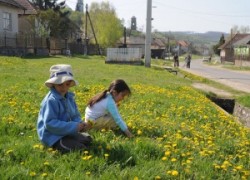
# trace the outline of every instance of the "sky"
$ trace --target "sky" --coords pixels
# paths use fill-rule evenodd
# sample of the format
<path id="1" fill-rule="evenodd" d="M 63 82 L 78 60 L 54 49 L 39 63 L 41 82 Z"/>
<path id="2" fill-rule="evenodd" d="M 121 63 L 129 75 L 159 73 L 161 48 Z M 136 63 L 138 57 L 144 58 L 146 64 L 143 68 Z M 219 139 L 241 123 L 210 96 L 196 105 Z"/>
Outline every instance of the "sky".
<path id="1" fill-rule="evenodd" d="M 203 33 L 209 31 L 217 31 L 221 32 L 230 33 L 231 28 L 235 26 L 242 27 L 250 26 L 250 0 L 170 0 L 152 0 L 152 30 L 163 31 L 163 32 L 174 31 L 189 31 Z M 146 30 L 147 4 L 147 0 L 84 0 L 84 7 L 87 3 L 89 7 L 93 1 L 99 3 L 103 1 L 109 2 L 112 7 L 116 10 L 117 17 L 124 20 L 124 26 L 130 28 L 131 17 L 136 16 L 137 26 L 138 30 L 145 32 Z M 66 4 L 74 10 L 77 2 L 77 0 L 66 0 Z"/>

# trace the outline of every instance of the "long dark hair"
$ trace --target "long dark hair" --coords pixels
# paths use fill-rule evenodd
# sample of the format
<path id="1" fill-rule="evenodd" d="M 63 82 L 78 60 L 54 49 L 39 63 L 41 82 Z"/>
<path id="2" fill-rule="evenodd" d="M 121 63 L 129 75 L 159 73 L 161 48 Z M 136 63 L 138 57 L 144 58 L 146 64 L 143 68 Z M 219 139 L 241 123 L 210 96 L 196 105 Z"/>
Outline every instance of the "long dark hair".
<path id="1" fill-rule="evenodd" d="M 128 96 L 129 95 L 131 94 L 131 90 L 130 89 L 124 80 L 120 79 L 117 79 L 112 82 L 111 83 L 108 89 L 96 95 L 92 98 L 90 100 L 87 105 L 92 106 L 96 103 L 105 98 L 108 92 L 112 94 L 113 91 L 116 91 L 118 93 L 126 91 L 128 92 Z"/>

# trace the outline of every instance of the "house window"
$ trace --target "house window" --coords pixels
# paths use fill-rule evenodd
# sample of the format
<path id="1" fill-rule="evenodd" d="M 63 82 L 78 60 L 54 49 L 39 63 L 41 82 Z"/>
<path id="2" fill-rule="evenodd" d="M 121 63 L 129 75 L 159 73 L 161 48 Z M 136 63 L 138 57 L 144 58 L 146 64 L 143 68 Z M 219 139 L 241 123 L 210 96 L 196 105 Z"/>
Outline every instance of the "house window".
<path id="1" fill-rule="evenodd" d="M 3 15 L 3 26 L 4 30 L 12 30 L 12 27 L 11 14 L 7 12 L 4 12 Z"/>

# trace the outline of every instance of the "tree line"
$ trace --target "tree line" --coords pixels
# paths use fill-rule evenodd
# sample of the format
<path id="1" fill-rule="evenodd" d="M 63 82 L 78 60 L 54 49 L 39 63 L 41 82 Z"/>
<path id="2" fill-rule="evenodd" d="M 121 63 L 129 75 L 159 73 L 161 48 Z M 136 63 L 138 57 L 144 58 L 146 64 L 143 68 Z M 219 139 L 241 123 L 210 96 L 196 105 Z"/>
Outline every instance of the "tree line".
<path id="1" fill-rule="evenodd" d="M 65 5 L 65 1 L 53 0 L 28 0 L 33 4 L 37 11 L 37 15 L 32 15 L 29 17 L 30 23 L 32 23 L 34 28 L 33 31 L 38 35 L 46 37 L 62 38 L 64 39 L 68 38 L 72 38 L 72 34 L 77 35 L 75 38 L 79 38 L 83 39 L 88 38 L 90 43 L 94 43 L 94 31 L 98 38 L 98 42 L 101 47 L 113 46 L 122 35 L 123 33 L 123 23 L 117 16 L 114 7 L 111 6 L 109 2 L 102 2 L 100 3 L 92 2 L 90 6 L 88 11 L 91 19 L 92 24 L 94 28 L 92 30 L 90 25 L 90 21 L 86 21 L 86 12 L 84 13 L 78 11 L 74 11 Z M 84 37 L 86 33 L 89 37 Z M 87 29 L 84 27 L 88 27 Z"/>

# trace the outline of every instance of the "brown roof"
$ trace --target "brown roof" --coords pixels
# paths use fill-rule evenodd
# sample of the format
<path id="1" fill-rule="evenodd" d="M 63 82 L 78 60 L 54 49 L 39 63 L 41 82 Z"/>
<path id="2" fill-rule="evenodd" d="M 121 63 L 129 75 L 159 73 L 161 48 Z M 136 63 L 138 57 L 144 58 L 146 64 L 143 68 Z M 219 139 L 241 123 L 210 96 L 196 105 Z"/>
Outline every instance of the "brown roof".
<path id="1" fill-rule="evenodd" d="M 162 39 L 157 38 L 153 38 L 151 44 L 151 49 L 165 49 L 166 48 L 165 44 Z"/>
<path id="2" fill-rule="evenodd" d="M 21 5 L 14 0 L 0 0 L 0 3 L 3 3 L 7 5 L 12 6 L 23 9 L 25 9 L 25 7 Z"/>
<path id="3" fill-rule="evenodd" d="M 182 46 L 183 47 L 188 47 L 189 44 L 185 41 L 184 40 L 180 40 L 179 42 L 178 40 L 178 44 Z"/>
<path id="4" fill-rule="evenodd" d="M 236 47 L 244 46 L 248 46 L 250 41 L 250 35 L 247 35 L 247 36 L 243 38 L 235 43 L 234 44 L 233 46 Z"/>
<path id="5" fill-rule="evenodd" d="M 126 37 L 126 43 L 132 45 L 132 44 L 135 45 L 144 45 L 145 43 L 145 38 L 131 36 L 130 37 Z M 123 37 L 119 39 L 120 43 L 123 43 L 124 41 L 124 37 Z"/>
<path id="6" fill-rule="evenodd" d="M 231 48 L 232 44 L 233 45 L 238 41 L 248 36 L 249 35 L 250 35 L 250 34 L 238 34 L 239 33 L 236 34 L 231 38 L 219 47 L 218 49 L 222 49 Z"/>
<path id="7" fill-rule="evenodd" d="M 26 8 L 24 9 L 26 9 L 24 13 L 22 12 L 19 13 L 24 14 L 36 14 L 37 13 L 35 9 L 28 0 L 12 0 L 14 1 L 20 5 L 24 7 Z"/>

